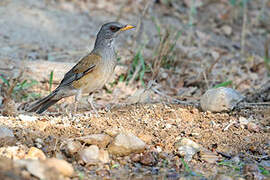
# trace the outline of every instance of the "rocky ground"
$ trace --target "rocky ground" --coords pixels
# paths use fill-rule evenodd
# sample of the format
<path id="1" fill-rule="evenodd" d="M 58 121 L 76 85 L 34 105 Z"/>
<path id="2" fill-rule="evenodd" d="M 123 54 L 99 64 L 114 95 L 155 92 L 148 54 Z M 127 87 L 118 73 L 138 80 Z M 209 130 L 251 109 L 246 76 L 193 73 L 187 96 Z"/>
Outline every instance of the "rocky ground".
<path id="1" fill-rule="evenodd" d="M 0 91 L 0 159 L 0 179 L 228 179 L 270 179 L 270 133 L 269 80 L 270 66 L 269 57 L 270 5 L 269 1 L 249 1 L 246 7 L 237 1 L 197 1 L 193 4 L 188 1 L 109 1 L 23 0 L 1 0 L 0 5 Z M 45 113 L 41 115 L 23 112 L 22 106 L 49 93 L 57 84 L 65 72 L 82 56 L 92 48 L 96 33 L 102 23 L 114 20 L 137 25 L 137 29 L 120 36 L 118 43 L 119 63 L 116 74 L 110 83 L 100 91 L 95 93 L 95 101 L 99 107 L 98 116 L 90 110 L 86 97 L 81 101 L 78 113 L 72 113 L 73 98 L 67 98 L 51 108 Z M 210 89 L 224 86 L 235 89 L 242 95 L 222 95 L 220 100 Z M 55 71 L 50 84 L 50 71 Z M 33 67 L 38 68 L 39 74 L 34 74 Z"/>

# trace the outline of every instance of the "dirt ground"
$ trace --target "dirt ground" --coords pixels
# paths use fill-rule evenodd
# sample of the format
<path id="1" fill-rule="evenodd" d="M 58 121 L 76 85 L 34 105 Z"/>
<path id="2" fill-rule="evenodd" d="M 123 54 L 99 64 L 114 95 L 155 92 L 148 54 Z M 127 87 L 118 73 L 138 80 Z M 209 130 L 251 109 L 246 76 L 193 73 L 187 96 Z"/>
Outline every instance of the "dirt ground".
<path id="1" fill-rule="evenodd" d="M 42 83 L 34 77 L 20 77 L 19 82 L 35 80 L 40 82 L 29 88 L 19 89 L 7 97 L 9 87 L 1 77 L 0 105 L 1 109 L 0 124 L 12 130 L 16 140 L 1 142 L 0 153 L 2 159 L 0 163 L 0 179 L 39 179 L 25 169 L 16 165 L 12 160 L 23 159 L 31 147 L 37 147 L 43 151 L 47 158 L 54 157 L 68 161 L 76 171 L 69 179 L 242 179 L 270 179 L 270 96 L 269 75 L 270 71 L 265 63 L 270 45 L 266 46 L 270 30 L 270 5 L 268 1 L 249 2 L 248 6 L 244 56 L 242 46 L 243 11 L 242 7 L 234 6 L 225 1 L 198 1 L 196 12 L 192 17 L 192 8 L 188 1 L 179 2 L 173 1 L 136 1 L 114 1 L 104 0 L 100 1 L 32 0 L 2 0 L 0 4 L 0 60 L 7 62 L 12 61 L 35 61 L 39 60 L 68 63 L 75 62 L 92 48 L 96 34 L 101 24 L 117 19 L 123 23 L 132 23 L 137 25 L 137 29 L 119 37 L 118 44 L 119 65 L 125 70 L 117 73 L 113 80 L 100 91 L 95 93 L 95 101 L 99 106 L 99 118 L 91 111 L 86 96 L 82 101 L 76 114 L 72 113 L 73 98 L 67 98 L 51 108 L 46 113 L 39 115 L 17 111 L 17 107 L 46 95 L 49 91 L 48 81 Z M 113 134 L 109 132 L 131 132 L 146 143 L 146 150 L 139 155 L 151 154 L 152 160 L 149 164 L 135 161 L 136 153 L 123 157 L 111 155 L 109 163 L 87 166 L 79 161 L 77 155 L 71 157 L 66 154 L 64 147 L 69 140 L 92 134 Z M 244 104 L 230 112 L 219 113 L 203 112 L 198 105 L 199 99 L 206 90 L 228 81 L 230 86 L 246 96 Z M 196 153 L 190 162 L 186 162 L 178 152 L 178 142 L 185 137 L 202 146 L 209 154 Z M 133 58 L 138 51 L 142 54 L 147 67 L 142 80 L 134 76 L 131 84 L 120 81 L 122 75 L 127 77 L 132 68 Z M 146 90 L 155 70 L 154 61 L 166 56 L 167 60 L 165 65 L 161 63 L 155 84 Z M 8 70 L 12 73 L 17 67 L 0 67 L 0 75 L 12 82 L 16 81 L 11 77 L 6 76 Z M 175 48 L 172 52 L 162 47 L 160 41 L 163 37 L 171 48 L 174 43 Z M 191 105 L 182 105 L 179 100 L 191 103 Z M 21 115 L 34 118 L 24 120 Z M 174 36 L 181 31 L 179 39 Z M 50 179 L 59 179 L 56 175 Z M 211 158 L 217 159 L 210 163 Z M 244 125 L 243 120 L 249 122 Z M 144 49 L 139 51 L 143 44 Z"/>

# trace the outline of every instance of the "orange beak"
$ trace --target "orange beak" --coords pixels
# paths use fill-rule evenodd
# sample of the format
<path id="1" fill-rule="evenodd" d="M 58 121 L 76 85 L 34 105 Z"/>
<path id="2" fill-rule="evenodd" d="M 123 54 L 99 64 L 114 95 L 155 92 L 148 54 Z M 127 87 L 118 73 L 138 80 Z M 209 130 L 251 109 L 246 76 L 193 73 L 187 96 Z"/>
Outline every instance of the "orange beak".
<path id="1" fill-rule="evenodd" d="M 127 25 L 125 26 L 124 27 L 119 30 L 121 31 L 125 31 L 136 27 L 137 26 Z"/>

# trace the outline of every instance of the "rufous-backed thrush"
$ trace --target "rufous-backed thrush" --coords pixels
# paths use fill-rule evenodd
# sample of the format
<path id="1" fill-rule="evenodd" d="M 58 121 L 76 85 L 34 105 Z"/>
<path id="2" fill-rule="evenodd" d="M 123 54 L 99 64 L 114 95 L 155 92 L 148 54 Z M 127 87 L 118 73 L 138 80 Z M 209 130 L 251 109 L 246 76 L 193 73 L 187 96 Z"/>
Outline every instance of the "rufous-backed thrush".
<path id="1" fill-rule="evenodd" d="M 35 112 L 39 114 L 43 112 L 63 98 L 75 95 L 75 99 L 76 103 L 80 100 L 82 94 L 90 93 L 103 87 L 113 74 L 116 64 L 116 55 L 114 45 L 114 41 L 117 36 L 121 32 L 134 28 L 136 26 L 128 25 L 123 25 L 118 22 L 111 22 L 103 25 L 97 35 L 95 43 L 94 48 L 90 53 L 85 56 L 69 71 L 65 74 L 63 79 L 59 85 L 52 93 L 40 100 L 34 103 L 27 108 L 26 111 Z"/>

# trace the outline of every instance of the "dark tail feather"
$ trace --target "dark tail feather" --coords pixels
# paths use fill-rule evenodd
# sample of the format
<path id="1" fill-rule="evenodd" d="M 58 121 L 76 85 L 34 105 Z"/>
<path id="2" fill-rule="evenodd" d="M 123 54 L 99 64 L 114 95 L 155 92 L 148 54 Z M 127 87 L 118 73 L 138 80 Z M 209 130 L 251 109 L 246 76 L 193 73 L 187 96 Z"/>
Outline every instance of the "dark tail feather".
<path id="1" fill-rule="evenodd" d="M 53 92 L 47 96 L 46 97 L 31 105 L 26 110 L 26 111 L 31 112 L 35 112 L 39 114 L 40 114 L 46 110 L 51 106 L 58 102 L 61 99 L 52 99 L 55 97 L 56 93 L 57 92 Z"/>
<path id="2" fill-rule="evenodd" d="M 51 106 L 58 102 L 60 100 L 50 100 L 48 101 L 47 101 L 41 105 L 41 106 L 38 111 L 36 111 L 37 114 L 41 114 L 42 113 L 46 110 Z"/>

